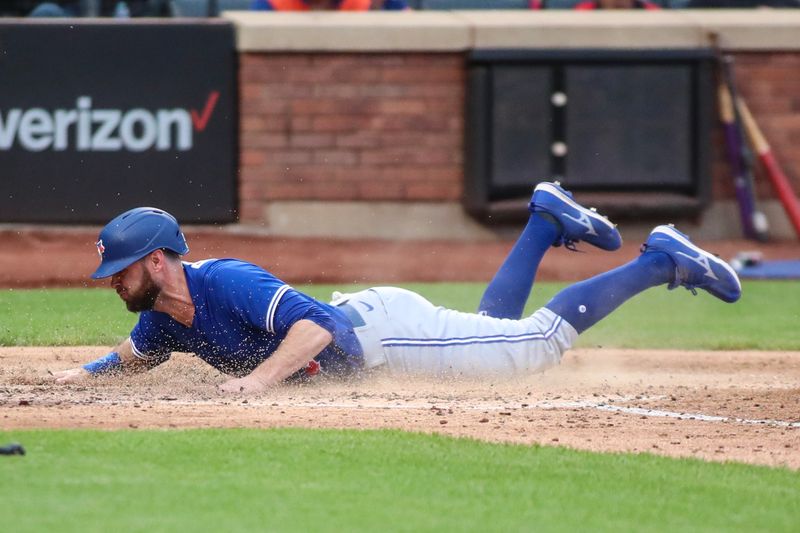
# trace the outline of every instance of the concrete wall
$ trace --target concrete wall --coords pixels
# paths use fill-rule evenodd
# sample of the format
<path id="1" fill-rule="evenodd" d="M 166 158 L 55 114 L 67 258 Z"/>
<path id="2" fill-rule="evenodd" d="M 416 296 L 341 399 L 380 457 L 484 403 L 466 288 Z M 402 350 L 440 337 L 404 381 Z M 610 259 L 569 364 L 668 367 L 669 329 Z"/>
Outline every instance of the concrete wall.
<path id="1" fill-rule="evenodd" d="M 611 48 L 636 49 L 708 47 L 712 40 L 723 50 L 736 55 L 738 85 L 796 188 L 800 192 L 800 12 L 789 10 L 736 11 L 598 12 L 594 13 L 513 11 L 385 13 L 226 13 L 237 27 L 241 89 L 241 221 L 274 234 L 420 238 L 492 238 L 500 230 L 484 228 L 464 215 L 459 206 L 463 177 L 463 127 L 465 53 L 480 48 Z M 721 131 L 715 131 L 713 179 L 714 204 L 699 219 L 685 222 L 701 237 L 733 237 L 739 234 Z M 775 235 L 788 237 L 792 233 L 765 177 L 758 182 L 758 191 L 772 216 Z"/>

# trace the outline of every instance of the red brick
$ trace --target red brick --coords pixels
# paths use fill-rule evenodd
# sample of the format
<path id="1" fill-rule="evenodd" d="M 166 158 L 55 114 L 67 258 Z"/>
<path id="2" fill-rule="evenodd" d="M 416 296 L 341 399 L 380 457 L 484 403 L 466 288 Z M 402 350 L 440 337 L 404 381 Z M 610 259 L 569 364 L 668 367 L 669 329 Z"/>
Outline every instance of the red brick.
<path id="1" fill-rule="evenodd" d="M 333 100 L 327 100 L 302 98 L 303 99 L 293 99 L 290 103 L 290 109 L 293 114 L 310 114 L 314 115 L 337 114 L 342 112 L 341 103 Z"/>
<path id="2" fill-rule="evenodd" d="M 428 115 L 382 115 L 373 118 L 370 122 L 371 127 L 386 131 L 417 131 L 439 131 L 448 129 L 448 117 L 444 116 Z"/>
<path id="3" fill-rule="evenodd" d="M 240 129 L 243 131 L 266 131 L 266 121 L 263 117 L 250 115 L 242 117 L 240 124 Z"/>
<path id="4" fill-rule="evenodd" d="M 353 53 L 335 53 L 331 54 L 315 54 L 311 56 L 311 64 L 312 68 L 316 68 L 333 67 L 337 68 L 354 67 L 362 67 L 370 63 L 367 59 L 369 56 Z"/>
<path id="5" fill-rule="evenodd" d="M 262 96 L 264 100 L 275 99 L 304 98 L 313 97 L 314 87 L 309 85 L 288 83 L 265 83 L 262 88 Z"/>
<path id="6" fill-rule="evenodd" d="M 294 68 L 298 68 L 309 67 L 313 62 L 314 55 L 310 54 L 288 54 L 284 53 L 272 54 L 255 53 L 249 54 L 248 53 L 240 55 L 240 69 L 251 68 L 255 68 L 263 70 L 272 70 L 281 71 Z"/>
<path id="7" fill-rule="evenodd" d="M 358 183 L 357 192 L 359 199 L 372 200 L 405 200 L 404 186 L 399 183 L 376 182 L 363 181 Z"/>
<path id="8" fill-rule="evenodd" d="M 424 176 L 432 182 L 445 182 L 460 185 L 463 181 L 463 171 L 461 165 L 454 165 L 449 167 L 441 167 L 427 168 L 424 172 Z"/>
<path id="9" fill-rule="evenodd" d="M 457 102 L 462 101 L 464 97 L 464 88 L 462 83 L 453 83 L 443 84 L 411 85 L 404 88 L 404 93 L 406 97 L 422 98 L 439 101 L 440 100 L 448 101 L 453 100 Z"/>
<path id="10" fill-rule="evenodd" d="M 288 137 L 283 134 L 252 132 L 245 132 L 241 135 L 240 144 L 241 148 L 245 149 L 250 148 L 262 149 L 265 148 L 284 148 L 288 146 Z"/>
<path id="11" fill-rule="evenodd" d="M 292 115 L 290 123 L 290 130 L 293 132 L 310 132 L 313 128 L 313 121 L 312 116 L 308 115 Z"/>
<path id="12" fill-rule="evenodd" d="M 319 85 L 310 88 L 301 95 L 299 94 L 296 96 L 313 96 L 317 98 L 357 98 L 360 93 L 358 87 L 345 83 L 333 83 L 329 84 Z M 307 91 L 308 95 L 305 94 Z"/>
<path id="13" fill-rule="evenodd" d="M 460 120 L 464 107 L 464 103 L 462 99 L 455 97 L 447 100 L 426 100 L 424 112 L 427 113 L 432 113 L 453 116 L 457 116 Z"/>
<path id="14" fill-rule="evenodd" d="M 256 100 L 262 97 L 261 84 L 245 83 L 241 83 L 239 89 L 240 101 Z"/>
<path id="15" fill-rule="evenodd" d="M 422 53 L 408 54 L 404 55 L 404 64 L 414 67 L 423 66 L 427 66 L 433 68 L 446 68 L 463 69 L 465 65 L 463 55 L 456 53 L 442 53 L 438 54 L 425 52 L 427 53 Z"/>
<path id="16" fill-rule="evenodd" d="M 329 73 L 329 81 L 336 83 L 343 82 L 348 82 L 354 84 L 375 83 L 380 81 L 380 73 L 378 69 L 361 66 L 357 68 L 338 68 L 332 69 Z"/>
<path id="17" fill-rule="evenodd" d="M 286 101 L 266 98 L 259 98 L 261 99 L 247 100 L 240 103 L 240 114 L 244 117 L 251 115 L 263 115 L 285 113 L 288 108 L 288 104 Z"/>
<path id="18" fill-rule="evenodd" d="M 311 186 L 307 186 L 304 191 L 309 199 L 330 200 L 351 200 L 356 198 L 357 193 L 358 192 L 349 187 L 344 187 L 338 183 L 316 183 Z"/>
<path id="19" fill-rule="evenodd" d="M 286 173 L 286 177 L 299 183 L 307 183 L 314 184 L 327 182 L 336 177 L 336 173 L 338 169 L 319 163 L 300 165 L 287 168 Z"/>
<path id="20" fill-rule="evenodd" d="M 386 176 L 387 169 L 383 168 L 370 167 L 362 165 L 346 168 L 331 168 L 330 172 L 333 177 L 340 181 L 345 181 L 354 183 L 369 182 L 377 182 L 384 181 L 388 178 L 395 181 L 396 176 Z"/>
<path id="21" fill-rule="evenodd" d="M 267 162 L 269 165 L 281 167 L 311 163 L 312 156 L 312 152 L 305 150 L 274 150 L 269 152 L 267 158 Z"/>
<path id="22" fill-rule="evenodd" d="M 463 80 L 463 74 L 459 69 L 435 68 L 431 68 L 409 66 L 401 68 L 392 68 L 386 69 L 382 72 L 381 79 L 388 82 L 405 82 L 411 84 L 431 84 L 445 82 L 458 82 Z"/>
<path id="23" fill-rule="evenodd" d="M 360 98 L 379 99 L 401 98 L 405 96 L 407 87 L 394 85 L 369 84 L 355 87 L 357 92 L 356 96 Z"/>
<path id="24" fill-rule="evenodd" d="M 265 154 L 263 150 L 258 150 L 246 149 L 241 152 L 240 158 L 240 162 L 242 166 L 259 166 L 264 164 L 267 159 Z"/>
<path id="25" fill-rule="evenodd" d="M 287 200 L 308 199 L 308 194 L 306 189 L 301 186 L 290 184 L 272 184 L 267 188 L 266 197 L 270 200 Z"/>
<path id="26" fill-rule="evenodd" d="M 265 185 L 261 182 L 247 182 L 245 183 L 240 183 L 239 188 L 240 198 L 248 200 L 259 200 L 265 198 Z"/>
<path id="27" fill-rule="evenodd" d="M 243 222 L 257 222 L 263 220 L 263 203 L 260 201 L 254 201 L 242 199 L 239 206 L 239 220 Z"/>
<path id="28" fill-rule="evenodd" d="M 428 110 L 428 105 L 424 100 L 414 99 L 397 99 L 393 100 L 383 101 L 378 104 L 378 112 L 392 114 L 422 114 Z"/>
<path id="29" fill-rule="evenodd" d="M 293 133 L 290 137 L 290 145 L 295 148 L 318 148 L 335 147 L 335 140 L 334 136 L 330 134 L 314 133 Z"/>
<path id="30" fill-rule="evenodd" d="M 376 149 L 365 152 L 361 155 L 361 162 L 365 165 L 397 165 L 408 161 L 409 156 L 413 149 L 404 148 L 385 148 L 381 147 Z"/>
<path id="31" fill-rule="evenodd" d="M 361 117 L 348 115 L 329 115 L 312 118 L 312 129 L 317 132 L 348 132 L 357 131 L 363 128 L 365 120 Z"/>
<path id="32" fill-rule="evenodd" d="M 268 172 L 269 168 L 255 167 L 241 167 L 239 173 L 239 177 L 240 183 L 249 182 L 256 182 L 265 181 L 265 172 Z"/>
<path id="33" fill-rule="evenodd" d="M 460 198 L 462 193 L 461 185 L 447 185 L 424 183 L 406 184 L 406 198 L 412 200 L 455 200 Z"/>
<path id="34" fill-rule="evenodd" d="M 336 135 L 335 141 L 336 147 L 361 148 L 372 148 L 381 144 L 381 139 L 373 132 L 360 131 L 352 133 Z"/>
<path id="35" fill-rule="evenodd" d="M 455 132 L 437 132 L 396 130 L 398 131 L 383 131 L 373 135 L 381 141 L 381 146 L 392 147 L 412 146 L 418 149 L 442 148 L 461 149 L 463 141 L 463 135 L 461 131 Z"/>

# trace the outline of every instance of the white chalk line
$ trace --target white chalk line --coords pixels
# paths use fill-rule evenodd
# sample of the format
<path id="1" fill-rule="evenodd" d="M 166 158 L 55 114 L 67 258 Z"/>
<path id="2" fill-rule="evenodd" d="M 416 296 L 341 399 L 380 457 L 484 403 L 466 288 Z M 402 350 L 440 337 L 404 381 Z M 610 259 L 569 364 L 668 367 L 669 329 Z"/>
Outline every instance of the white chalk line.
<path id="1" fill-rule="evenodd" d="M 566 409 L 593 409 L 610 412 L 617 412 L 642 416 L 679 419 L 684 420 L 695 420 L 707 422 L 723 422 L 753 425 L 764 425 L 780 427 L 800 427 L 800 422 L 794 422 L 766 419 L 750 419 L 693 413 L 685 413 L 653 409 L 612 405 L 604 402 L 574 401 L 553 402 L 548 400 L 535 403 L 517 406 L 486 404 L 459 405 L 457 409 L 468 410 L 501 411 L 535 409 L 553 410 Z M 367 405 L 372 402 L 334 403 L 320 402 L 316 403 L 306 402 L 289 404 L 284 406 L 316 408 L 363 408 L 419 410 L 417 409 L 447 410 L 453 408 L 429 403 L 421 403 L 405 402 L 401 404 L 395 404 L 375 403 Z M 622 397 L 616 401 L 630 401 L 634 399 Z M 637 400 L 652 400 L 660 398 L 646 398 L 638 397 Z"/>
<path id="2" fill-rule="evenodd" d="M 541 402 L 538 407 L 544 409 L 556 409 L 579 408 L 595 409 L 603 411 L 618 412 L 643 416 L 671 418 L 686 420 L 695 420 L 711 422 L 725 422 L 752 425 L 765 425 L 781 427 L 800 427 L 800 422 L 794 422 L 766 419 L 750 419 L 693 413 L 684 413 L 635 407 L 616 406 L 603 403 L 577 402 L 560 402 L 556 404 Z"/>
<path id="3" fill-rule="evenodd" d="M 571 401 L 554 402 L 550 401 L 541 401 L 530 404 L 522 404 L 515 406 L 483 403 L 464 405 L 458 405 L 456 409 L 467 410 L 500 411 L 540 409 L 548 410 L 571 409 L 591 409 L 650 417 L 669 418 L 684 420 L 696 420 L 706 422 L 722 422 L 752 425 L 762 425 L 779 427 L 800 428 L 800 422 L 795 422 L 767 419 L 751 419 L 694 413 L 678 412 L 644 408 L 613 405 L 605 402 Z M 445 411 L 454 407 L 435 403 L 409 402 L 390 404 L 375 402 L 355 401 L 351 403 L 337 402 L 304 402 L 279 405 L 286 407 L 325 408 L 364 408 L 416 410 L 420 409 L 441 410 Z M 657 400 L 665 397 L 640 397 L 620 397 L 615 401 L 650 400 Z"/>
<path id="4" fill-rule="evenodd" d="M 800 422 L 793 422 L 770 419 L 752 419 L 695 413 L 681 412 L 614 405 L 604 401 L 599 402 L 582 400 L 574 401 L 542 401 L 530 403 L 500 404 L 488 402 L 469 402 L 463 401 L 455 404 L 449 401 L 436 402 L 430 401 L 399 401 L 380 399 L 358 398 L 348 402 L 334 401 L 299 402 L 262 399 L 248 399 L 247 403 L 236 401 L 201 400 L 185 401 L 177 399 L 157 398 L 149 401 L 113 400 L 96 399 L 91 403 L 98 404 L 115 405 L 139 403 L 143 404 L 168 401 L 170 405 L 191 407 L 201 405 L 236 405 L 249 408 L 264 408 L 357 409 L 422 410 L 447 411 L 454 409 L 464 411 L 511 411 L 540 409 L 545 410 L 588 409 L 650 417 L 709 422 L 717 422 L 792 428 L 800 428 Z M 666 396 L 645 397 L 641 396 L 620 396 L 613 400 L 617 402 L 659 400 Z"/>

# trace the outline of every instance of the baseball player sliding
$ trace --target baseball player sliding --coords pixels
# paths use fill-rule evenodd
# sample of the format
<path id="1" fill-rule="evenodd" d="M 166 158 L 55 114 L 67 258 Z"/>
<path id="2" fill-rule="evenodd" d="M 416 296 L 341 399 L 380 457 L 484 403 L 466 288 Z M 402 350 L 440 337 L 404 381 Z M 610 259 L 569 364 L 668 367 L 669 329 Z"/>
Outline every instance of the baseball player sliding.
<path id="1" fill-rule="evenodd" d="M 294 289 L 260 267 L 236 259 L 210 259 L 188 264 L 179 258 L 189 250 L 176 219 L 160 209 L 141 207 L 118 215 L 101 231 L 97 245 L 102 260 L 92 278 L 111 278 L 111 284 L 130 311 L 139 313 L 139 320 L 128 338 L 105 356 L 84 366 L 54 373 L 56 383 L 75 383 L 108 372 L 122 375 L 148 370 L 168 360 L 172 352 L 191 352 L 232 378 L 218 387 L 225 393 L 260 393 L 288 379 L 318 374 L 347 375 L 382 366 L 394 375 L 474 376 L 538 372 L 556 365 L 578 336 L 631 297 L 649 288 L 666 284 L 670 288 L 702 289 L 725 302 L 737 302 L 742 291 L 738 277 L 728 264 L 698 247 L 671 225 L 653 228 L 638 258 L 617 268 L 564 289 L 540 310 L 523 318 L 522 313 L 542 257 L 551 246 L 574 247 L 579 241 L 609 251 L 619 248 L 622 241 L 616 226 L 593 210 L 582 207 L 557 183 L 540 183 L 533 192 L 528 223 L 484 294 L 477 313 L 465 313 L 434 306 L 418 294 L 398 288 L 378 287 L 351 294 L 335 294 L 330 304 L 320 302 Z"/>

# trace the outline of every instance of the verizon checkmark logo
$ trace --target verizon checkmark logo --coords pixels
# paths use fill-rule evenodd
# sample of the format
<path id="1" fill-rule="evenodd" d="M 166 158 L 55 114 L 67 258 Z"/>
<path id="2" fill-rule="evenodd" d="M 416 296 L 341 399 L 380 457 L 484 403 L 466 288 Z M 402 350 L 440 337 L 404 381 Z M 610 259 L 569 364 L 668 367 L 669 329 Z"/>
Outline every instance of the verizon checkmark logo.
<path id="1" fill-rule="evenodd" d="M 0 151 L 7 151 L 16 148 L 32 152 L 46 151 L 115 152 L 121 151 L 142 152 L 154 149 L 158 151 L 188 151 L 194 147 L 194 134 L 203 132 L 209 125 L 220 97 L 220 92 L 215 90 L 208 94 L 201 110 L 177 107 L 150 109 L 134 105 L 128 109 L 94 107 L 92 96 L 78 96 L 73 109 L 48 109 L 37 107 L 25 109 L 0 107 Z"/>
<path id="2" fill-rule="evenodd" d="M 191 109 L 191 116 L 192 122 L 196 131 L 204 131 L 210 119 L 220 94 L 219 91 L 212 91 L 208 97 L 202 112 L 198 113 L 197 110 Z"/>

